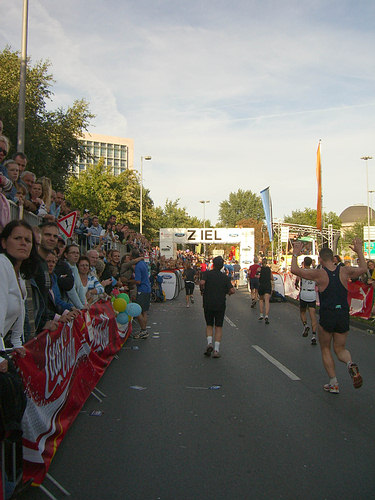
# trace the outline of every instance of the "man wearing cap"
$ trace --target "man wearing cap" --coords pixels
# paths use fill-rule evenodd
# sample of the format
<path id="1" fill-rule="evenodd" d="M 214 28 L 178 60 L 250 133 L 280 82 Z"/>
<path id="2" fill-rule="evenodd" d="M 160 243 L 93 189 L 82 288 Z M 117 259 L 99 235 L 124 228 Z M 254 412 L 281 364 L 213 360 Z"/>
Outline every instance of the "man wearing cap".
<path id="1" fill-rule="evenodd" d="M 213 358 L 220 358 L 220 345 L 222 337 L 222 328 L 225 314 L 226 304 L 226 295 L 233 295 L 235 291 L 230 279 L 226 274 L 221 272 L 224 262 L 223 257 L 219 256 L 213 259 L 213 269 L 210 271 L 206 271 L 202 274 L 202 278 L 200 282 L 200 287 L 203 298 L 203 305 L 206 324 L 206 329 L 207 347 L 204 353 L 207 357 L 211 356 L 211 352 Z M 213 337 L 215 339 L 213 345 Z"/>

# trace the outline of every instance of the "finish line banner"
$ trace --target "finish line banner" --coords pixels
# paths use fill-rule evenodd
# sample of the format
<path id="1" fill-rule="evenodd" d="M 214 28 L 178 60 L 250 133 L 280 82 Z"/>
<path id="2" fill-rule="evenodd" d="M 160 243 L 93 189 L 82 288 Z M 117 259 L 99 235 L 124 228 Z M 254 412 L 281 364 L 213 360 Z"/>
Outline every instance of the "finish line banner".
<path id="1" fill-rule="evenodd" d="M 131 332 L 131 322 L 129 322 L 125 331 L 119 331 L 110 301 L 97 301 L 86 313 L 82 313 L 71 323 L 62 325 L 54 332 L 44 331 L 25 345 L 27 353 L 25 358 L 13 357 L 20 370 L 27 396 L 27 405 L 22 423 L 24 452 L 24 482 L 33 478 L 36 485 L 41 485 L 59 445 L 84 404 L 106 369 Z"/>

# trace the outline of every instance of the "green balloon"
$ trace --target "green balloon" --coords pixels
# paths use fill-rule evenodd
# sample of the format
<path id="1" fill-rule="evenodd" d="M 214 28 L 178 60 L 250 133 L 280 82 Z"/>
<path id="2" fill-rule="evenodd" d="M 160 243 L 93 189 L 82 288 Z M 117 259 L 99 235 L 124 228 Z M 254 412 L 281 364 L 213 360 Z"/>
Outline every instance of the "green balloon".
<path id="1" fill-rule="evenodd" d="M 121 298 L 125 300 L 127 303 L 128 305 L 130 301 L 129 295 L 128 297 L 128 294 L 124 293 L 120 293 L 117 297 L 117 298 Z"/>

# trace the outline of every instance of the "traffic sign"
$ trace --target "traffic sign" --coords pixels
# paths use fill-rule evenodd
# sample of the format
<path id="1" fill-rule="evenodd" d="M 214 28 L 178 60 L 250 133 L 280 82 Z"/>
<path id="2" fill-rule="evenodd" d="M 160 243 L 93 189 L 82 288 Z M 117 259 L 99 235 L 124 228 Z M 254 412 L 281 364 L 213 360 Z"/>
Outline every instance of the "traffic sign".
<path id="1" fill-rule="evenodd" d="M 57 223 L 62 232 L 69 238 L 71 237 L 74 231 L 75 225 L 76 225 L 77 213 L 78 212 L 74 211 L 58 220 Z"/>

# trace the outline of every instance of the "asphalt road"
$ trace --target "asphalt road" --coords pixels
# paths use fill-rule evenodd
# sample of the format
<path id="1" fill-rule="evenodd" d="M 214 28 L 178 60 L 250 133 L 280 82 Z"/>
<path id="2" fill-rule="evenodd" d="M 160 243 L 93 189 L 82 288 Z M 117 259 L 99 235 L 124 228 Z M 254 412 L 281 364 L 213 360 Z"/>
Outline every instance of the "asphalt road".
<path id="1" fill-rule="evenodd" d="M 375 499 L 375 440 L 374 377 L 375 337 L 356 329 L 351 330 L 348 344 L 354 360 L 359 364 L 364 380 L 362 389 L 354 390 L 344 364 L 337 366 L 340 395 L 325 393 L 322 387 L 328 380 L 322 366 L 319 346 L 311 346 L 309 339 L 302 338 L 297 307 L 288 303 L 271 304 L 270 325 L 258 322 L 258 311 L 250 309 L 249 293 L 243 288 L 227 301 L 227 311 L 220 359 L 206 358 L 203 354 L 205 347 L 205 328 L 200 295 L 196 288 L 194 306 L 186 309 L 184 295 L 171 302 L 152 305 L 149 323 L 151 335 L 146 341 L 129 341 L 108 369 L 97 387 L 107 395 L 101 405 L 91 396 L 58 450 L 49 473 L 70 491 L 73 499 L 181 500 L 222 499 L 318 499 Z M 35 489 L 21 497 L 29 499 L 47 498 L 39 491 Z M 45 484 L 59 499 L 63 496 L 45 480 Z M 102 410 L 102 416 L 90 416 L 91 410 Z"/>

